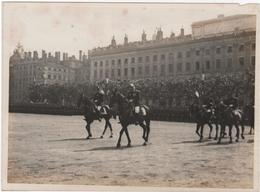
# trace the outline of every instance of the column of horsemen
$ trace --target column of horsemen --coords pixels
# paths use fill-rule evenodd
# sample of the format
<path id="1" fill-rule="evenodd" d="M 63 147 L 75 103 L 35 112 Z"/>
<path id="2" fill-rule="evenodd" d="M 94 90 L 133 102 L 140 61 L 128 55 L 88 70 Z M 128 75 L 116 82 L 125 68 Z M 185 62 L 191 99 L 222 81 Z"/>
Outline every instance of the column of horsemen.
<path id="1" fill-rule="evenodd" d="M 144 130 L 143 137 L 147 145 L 150 128 L 150 110 L 148 106 L 144 105 L 140 102 L 140 91 L 135 87 L 134 83 L 130 83 L 125 97 L 118 87 L 106 87 L 98 86 L 97 85 L 95 95 L 91 98 L 86 97 L 82 92 L 78 105 L 79 106 L 83 105 L 85 119 L 87 123 L 86 128 L 88 135 L 87 139 L 91 138 L 92 134 L 90 128 L 90 124 L 95 120 L 101 121 L 102 117 L 106 120 L 105 128 L 101 136 L 102 139 L 108 126 L 111 133 L 110 137 L 113 137 L 112 127 L 109 120 L 113 117 L 119 116 L 119 122 L 122 126 L 122 130 L 120 132 L 120 137 L 117 146 L 120 146 L 121 137 L 124 131 L 129 140 L 128 147 L 132 144 L 126 127 L 130 124 L 140 125 Z M 235 93 L 219 101 L 215 101 L 205 95 L 200 95 L 197 90 L 194 94 L 194 98 L 193 102 L 189 108 L 189 113 L 192 119 L 192 121 L 196 123 L 196 133 L 199 137 L 199 141 L 203 141 L 203 134 L 204 126 L 208 125 L 210 129 L 209 134 L 209 139 L 213 138 L 211 137 L 213 126 L 215 124 L 215 135 L 214 139 L 220 143 L 222 138 L 228 135 L 231 143 L 232 141 L 232 127 L 236 127 L 236 142 L 238 142 L 240 135 L 243 140 L 244 138 L 244 126 L 245 121 L 249 122 L 250 128 L 250 135 L 254 126 L 254 104 L 253 102 L 244 109 L 240 109 L 238 97 Z"/>

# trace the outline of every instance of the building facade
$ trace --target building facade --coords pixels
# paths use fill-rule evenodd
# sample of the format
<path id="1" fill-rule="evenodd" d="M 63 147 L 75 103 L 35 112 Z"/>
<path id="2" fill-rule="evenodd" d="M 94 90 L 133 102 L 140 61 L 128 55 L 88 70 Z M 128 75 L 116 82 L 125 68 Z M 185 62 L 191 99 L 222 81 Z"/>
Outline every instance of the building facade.
<path id="1" fill-rule="evenodd" d="M 55 52 L 54 56 L 50 53 L 47 54 L 45 51 L 42 51 L 42 57 L 39 59 L 37 51 L 34 51 L 32 56 L 31 52 L 24 52 L 22 47 L 19 44 L 10 58 L 10 81 L 9 87 L 10 103 L 20 103 L 29 102 L 30 87 L 34 85 L 51 85 L 55 84 L 62 85 L 69 85 L 77 83 L 83 83 L 89 80 L 88 72 L 85 70 L 89 62 L 85 54 L 83 56 L 80 50 L 78 61 L 75 56 L 69 57 L 67 53 L 63 53 L 63 58 L 61 61 L 60 52 Z M 78 74 L 78 71 L 82 71 L 82 68 L 85 74 Z M 84 78 L 80 77 L 80 75 L 84 76 Z"/>
<path id="2" fill-rule="evenodd" d="M 220 16 L 214 19 L 192 23 L 192 34 L 184 35 L 184 29 L 181 29 L 180 34 L 176 36 L 173 32 L 170 37 L 163 38 L 163 31 L 159 28 L 155 37 L 153 40 L 147 40 L 145 31 L 141 36 L 141 40 L 136 42 L 129 42 L 126 35 L 124 39 L 124 44 L 117 45 L 114 36 L 110 45 L 106 47 L 93 49 L 89 51 L 90 65 L 90 77 L 91 81 L 101 80 L 107 78 L 112 79 L 131 80 L 151 78 L 158 79 L 172 79 L 179 80 L 196 76 L 203 74 L 208 75 L 220 73 L 242 73 L 248 70 L 254 70 L 255 60 L 255 45 L 256 27 L 255 16 L 249 15 L 237 15 L 228 17 Z"/>

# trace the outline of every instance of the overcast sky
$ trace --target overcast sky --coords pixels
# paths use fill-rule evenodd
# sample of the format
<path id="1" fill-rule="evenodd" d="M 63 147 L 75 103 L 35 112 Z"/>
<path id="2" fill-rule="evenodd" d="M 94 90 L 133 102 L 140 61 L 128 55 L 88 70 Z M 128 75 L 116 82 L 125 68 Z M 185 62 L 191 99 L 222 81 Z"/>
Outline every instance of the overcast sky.
<path id="1" fill-rule="evenodd" d="M 253 5 L 241 6 L 233 4 L 141 4 L 91 3 L 4 3 L 4 13 L 3 17 L 4 31 L 4 42 L 6 54 L 11 55 L 17 43 L 20 42 L 26 51 L 38 50 L 41 57 L 41 50 L 43 49 L 49 52 L 59 51 L 64 52 L 78 56 L 78 50 L 83 50 L 84 52 L 95 47 L 107 46 L 110 42 L 113 35 L 115 36 L 117 43 L 122 43 L 125 34 L 127 34 L 130 42 L 140 40 L 142 31 L 145 30 L 147 34 L 147 38 L 151 39 L 155 31 L 156 27 L 161 27 L 164 33 L 164 37 L 168 36 L 173 32 L 178 35 L 182 26 L 185 30 L 185 34 L 191 34 L 191 23 L 198 21 L 215 18 L 220 14 L 224 14 L 225 16 L 237 14 L 254 14 L 256 10 Z"/>

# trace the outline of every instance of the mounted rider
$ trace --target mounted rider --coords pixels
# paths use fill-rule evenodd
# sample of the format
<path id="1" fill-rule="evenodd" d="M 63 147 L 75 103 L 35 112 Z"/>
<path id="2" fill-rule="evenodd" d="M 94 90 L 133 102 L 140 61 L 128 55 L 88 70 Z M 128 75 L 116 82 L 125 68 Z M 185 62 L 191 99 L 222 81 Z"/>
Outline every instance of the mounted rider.
<path id="1" fill-rule="evenodd" d="M 140 91 L 136 89 L 135 85 L 134 84 L 130 84 L 130 91 L 128 93 L 127 98 L 130 103 L 132 106 L 133 110 L 132 110 L 134 118 L 135 118 L 136 123 L 137 123 L 137 119 L 138 115 L 140 112 Z"/>
<path id="2" fill-rule="evenodd" d="M 100 110 L 102 105 L 104 101 L 105 91 L 104 93 L 103 89 L 98 86 L 97 87 L 97 91 L 93 98 L 94 105 L 94 109 L 96 113 L 98 116 L 98 120 L 101 121 L 101 114 Z"/>

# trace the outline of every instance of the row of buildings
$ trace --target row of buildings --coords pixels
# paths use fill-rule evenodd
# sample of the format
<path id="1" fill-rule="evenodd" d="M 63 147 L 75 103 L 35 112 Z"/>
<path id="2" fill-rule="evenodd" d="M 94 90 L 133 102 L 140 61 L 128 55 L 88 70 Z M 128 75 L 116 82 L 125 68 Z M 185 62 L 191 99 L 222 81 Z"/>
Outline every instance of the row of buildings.
<path id="1" fill-rule="evenodd" d="M 172 34 L 168 37 L 164 37 L 162 29 L 158 28 L 155 38 L 151 40 L 147 40 L 147 34 L 143 32 L 139 41 L 129 42 L 126 35 L 123 44 L 117 44 L 114 36 L 110 45 L 89 50 L 87 56 L 79 50 L 79 56 L 77 60 L 75 56 L 68 57 L 68 53 L 63 53 L 62 58 L 60 52 L 53 54 L 43 51 L 40 59 L 37 52 L 24 52 L 21 46 L 17 47 L 10 59 L 10 90 L 11 102 L 16 103 L 28 101 L 29 85 L 34 84 L 75 84 L 87 82 L 94 82 L 107 78 L 117 80 L 156 79 L 167 79 L 180 80 L 204 74 L 204 76 L 227 73 L 242 74 L 249 70 L 254 72 L 255 62 L 256 15 L 237 15 L 224 17 L 220 14 L 217 18 L 196 22 L 191 25 L 192 30 L 192 34 L 185 34 L 183 27 L 178 35 Z"/>

